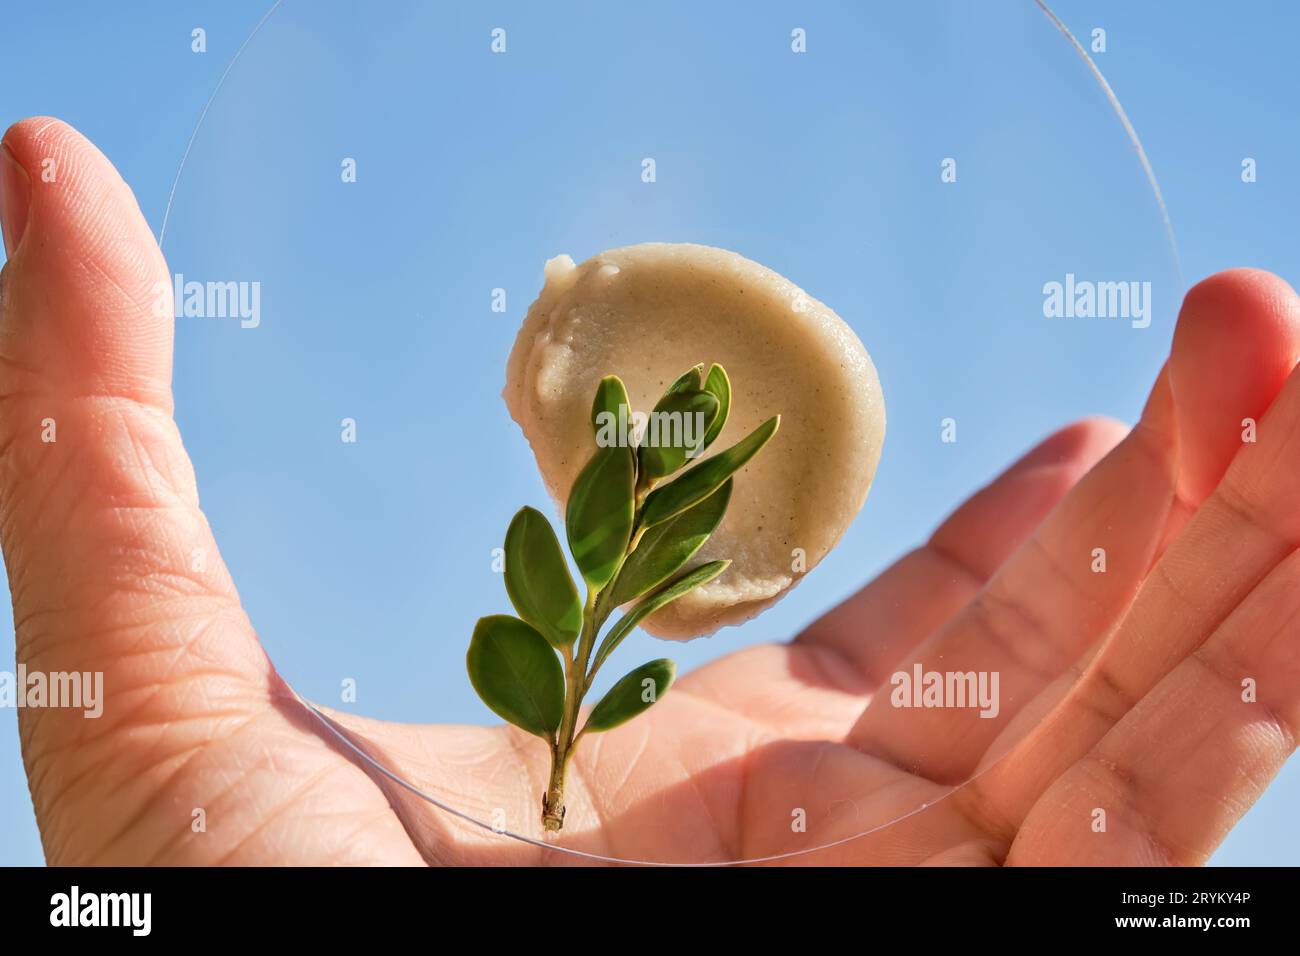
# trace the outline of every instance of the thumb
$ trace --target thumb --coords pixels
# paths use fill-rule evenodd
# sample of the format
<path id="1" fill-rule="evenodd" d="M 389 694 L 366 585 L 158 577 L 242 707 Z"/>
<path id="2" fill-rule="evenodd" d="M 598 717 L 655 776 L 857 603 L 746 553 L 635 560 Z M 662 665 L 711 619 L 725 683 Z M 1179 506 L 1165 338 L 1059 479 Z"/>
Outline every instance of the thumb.
<path id="1" fill-rule="evenodd" d="M 0 542 L 12 592 L 18 662 L 29 676 L 79 673 L 85 707 L 28 706 L 19 712 L 22 745 L 46 852 L 51 861 L 94 858 L 143 815 L 160 786 L 213 733 L 213 720 L 228 722 L 265 707 L 274 674 L 240 605 L 199 504 L 194 475 L 171 415 L 172 302 L 166 264 L 129 188 L 102 154 L 79 133 L 58 120 L 35 117 L 9 128 L 0 147 L 0 214 L 9 258 L 0 277 Z"/>

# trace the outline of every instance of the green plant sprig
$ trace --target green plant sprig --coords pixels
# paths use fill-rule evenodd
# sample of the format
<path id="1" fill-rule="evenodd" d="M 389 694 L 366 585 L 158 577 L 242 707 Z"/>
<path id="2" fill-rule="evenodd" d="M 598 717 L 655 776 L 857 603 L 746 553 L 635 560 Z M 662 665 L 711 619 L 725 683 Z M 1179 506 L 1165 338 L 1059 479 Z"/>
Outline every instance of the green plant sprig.
<path id="1" fill-rule="evenodd" d="M 732 493 L 733 477 L 775 434 L 781 417 L 771 417 L 744 439 L 724 451 L 692 464 L 671 482 L 664 482 L 700 455 L 720 435 L 731 410 L 731 385 L 723 367 L 714 363 L 705 375 L 703 364 L 688 370 L 667 389 L 648 419 L 650 426 L 638 444 L 629 440 L 625 429 L 632 416 L 625 385 L 616 375 L 601 379 L 590 414 L 598 447 L 573 484 L 566 508 L 565 529 L 570 552 L 587 588 L 582 601 L 550 522 L 538 510 L 525 506 L 513 517 L 505 538 L 505 588 L 518 617 L 498 614 L 481 618 L 475 626 L 466 659 L 471 684 L 487 706 L 506 721 L 547 741 L 552 767 L 542 803 L 542 825 L 549 832 L 563 827 L 565 778 L 570 759 L 583 736 L 616 728 L 651 707 L 669 688 L 675 679 L 675 664 L 666 658 L 649 661 L 625 675 L 594 705 L 580 731 L 577 727 L 581 705 L 598 671 L 627 635 L 646 617 L 722 573 L 731 561 L 717 560 L 685 568 L 723 519 Z M 614 609 L 627 608 L 597 644 L 600 633 Z"/>

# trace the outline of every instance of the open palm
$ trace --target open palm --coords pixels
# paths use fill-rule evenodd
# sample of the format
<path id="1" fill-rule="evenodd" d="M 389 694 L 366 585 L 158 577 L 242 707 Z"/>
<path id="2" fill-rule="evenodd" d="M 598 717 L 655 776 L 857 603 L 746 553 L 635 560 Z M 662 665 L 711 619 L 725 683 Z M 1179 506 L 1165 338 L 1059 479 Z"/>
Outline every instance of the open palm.
<path id="1" fill-rule="evenodd" d="M 646 716 L 585 742 L 570 771 L 566 826 L 556 845 L 595 856 L 662 862 L 716 862 L 775 857 L 806 863 L 1201 863 L 1291 754 L 1300 724 L 1300 652 L 1292 635 L 1300 606 L 1300 512 L 1300 378 L 1290 375 L 1300 348 L 1300 301 L 1281 279 L 1241 269 L 1201 282 L 1185 301 L 1172 351 L 1136 429 L 1091 419 L 1054 434 L 956 512 L 929 540 L 790 644 L 744 649 L 686 676 Z M 547 774 L 547 748 L 513 728 L 399 726 L 333 713 L 333 727 L 369 756 L 364 760 L 288 692 L 264 654 L 217 554 L 171 412 L 171 310 L 156 297 L 170 286 L 166 265 L 126 185 L 92 144 L 57 120 L 19 122 L 4 137 L 6 263 L 0 297 L 0 533 L 13 598 L 18 658 L 31 671 L 103 671 L 108 700 L 98 721 L 64 709 L 24 709 L 20 721 L 24 759 L 50 863 L 561 863 L 584 859 L 512 840 L 439 809 L 373 768 L 372 761 L 470 816 L 540 840 L 539 802 Z M 889 675 L 920 663 L 925 670 L 997 672 L 1001 709 L 989 720 L 969 709 L 893 707 Z M 44 183 L 41 160 L 53 157 L 61 175 Z M 41 441 L 44 420 L 57 422 L 57 442 Z M 1257 420 L 1256 441 L 1243 441 L 1243 419 Z"/>

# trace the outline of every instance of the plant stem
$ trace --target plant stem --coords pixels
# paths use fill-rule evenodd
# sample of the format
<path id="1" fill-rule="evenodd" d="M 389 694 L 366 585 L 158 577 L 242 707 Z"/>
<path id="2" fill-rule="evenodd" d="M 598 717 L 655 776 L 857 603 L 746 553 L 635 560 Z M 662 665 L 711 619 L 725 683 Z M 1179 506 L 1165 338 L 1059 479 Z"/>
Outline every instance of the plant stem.
<path id="1" fill-rule="evenodd" d="M 567 768 L 581 733 L 575 735 L 577 721 L 583 697 L 590 686 L 595 671 L 588 673 L 588 667 L 598 633 L 612 609 L 599 600 L 604 591 L 588 587 L 583 623 L 576 649 L 566 648 L 562 651 L 566 685 L 565 700 L 561 723 L 551 747 L 551 768 L 547 788 L 542 801 L 542 825 L 547 832 L 557 832 L 562 829 L 565 814 L 564 793 Z M 640 525 L 641 510 L 645 497 L 653 487 L 655 480 L 638 478 L 635 492 L 634 533 L 624 554 L 622 561 L 636 548 L 645 530 Z M 614 581 L 622 567 L 621 561 L 614 575 Z"/>
<path id="2" fill-rule="evenodd" d="M 551 751 L 551 771 L 547 791 L 543 796 L 542 809 L 542 821 L 544 829 L 550 832 L 557 832 L 562 829 L 565 814 L 564 797 L 565 777 L 570 750 L 565 750 L 562 754 L 558 745 L 553 745 Z"/>
<path id="3" fill-rule="evenodd" d="M 589 589 L 583 616 L 583 623 L 575 655 L 571 647 L 562 650 L 566 684 L 565 700 L 561 723 L 551 748 L 551 769 L 547 789 L 542 802 L 542 823 L 545 831 L 556 832 L 562 829 L 565 812 L 564 798 L 565 780 L 568 763 L 573 751 L 577 718 L 585 689 L 585 676 L 587 664 L 599 625 L 595 619 L 595 605 L 598 592 L 594 589 Z"/>

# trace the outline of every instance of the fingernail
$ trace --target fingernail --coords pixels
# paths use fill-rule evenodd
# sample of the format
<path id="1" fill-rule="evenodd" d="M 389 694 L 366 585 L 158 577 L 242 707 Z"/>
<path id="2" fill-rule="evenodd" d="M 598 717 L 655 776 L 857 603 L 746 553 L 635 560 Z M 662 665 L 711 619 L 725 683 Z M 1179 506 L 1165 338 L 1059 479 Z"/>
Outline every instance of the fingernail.
<path id="1" fill-rule="evenodd" d="M 30 181 L 26 172 L 5 144 L 0 143 L 0 227 L 2 231 L 6 256 L 11 257 L 18 246 L 26 227 L 30 201 Z"/>

